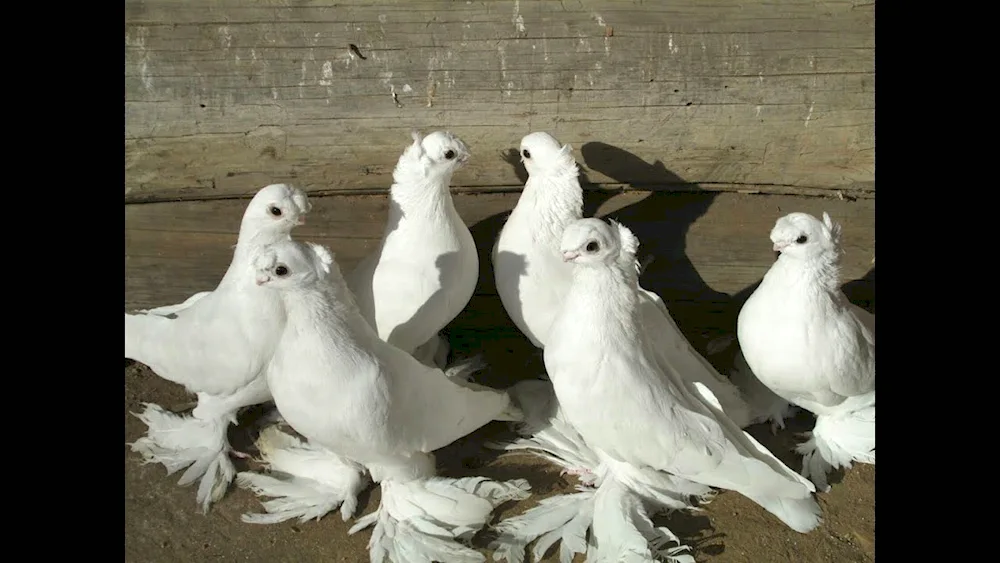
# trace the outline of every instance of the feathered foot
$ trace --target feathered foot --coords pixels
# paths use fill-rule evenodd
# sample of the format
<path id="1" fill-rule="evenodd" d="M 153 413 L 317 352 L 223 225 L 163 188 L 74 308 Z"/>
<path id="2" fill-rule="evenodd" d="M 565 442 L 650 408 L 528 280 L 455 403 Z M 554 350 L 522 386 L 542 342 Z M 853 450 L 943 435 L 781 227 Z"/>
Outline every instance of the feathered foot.
<path id="1" fill-rule="evenodd" d="M 275 497 L 271 500 L 261 502 L 267 514 L 243 514 L 242 519 L 246 523 L 271 524 L 295 518 L 302 522 L 320 518 L 339 506 L 341 516 L 346 522 L 357 510 L 357 496 L 369 483 L 363 466 L 324 449 L 302 441 L 272 426 L 263 430 L 257 440 L 257 446 L 272 475 L 250 472 L 240 472 L 237 477 L 237 484 L 261 497 Z"/>
<path id="2" fill-rule="evenodd" d="M 541 500 L 539 505 L 520 515 L 503 520 L 493 528 L 500 534 L 489 546 L 494 550 L 493 560 L 511 563 L 523 563 L 527 546 L 533 541 L 538 540 L 532 551 L 534 560 L 538 562 L 555 542 L 560 541 L 560 562 L 565 563 L 571 562 L 575 554 L 587 552 L 586 534 L 593 521 L 595 490 L 579 486 L 577 493 L 559 495 Z"/>
<path id="3" fill-rule="evenodd" d="M 828 472 L 841 467 L 849 469 L 854 461 L 875 465 L 875 405 L 844 415 L 818 415 L 814 431 L 803 434 L 809 439 L 796 447 L 796 451 L 803 455 L 802 475 L 813 482 L 819 491 L 827 492 L 831 489 L 827 479 Z"/>
<path id="4" fill-rule="evenodd" d="M 765 423 L 769 423 L 772 434 L 777 434 L 779 430 L 782 430 L 786 428 L 785 420 L 793 417 L 797 411 L 797 407 L 791 403 L 783 402 L 783 404 L 773 406 L 772 410 L 758 413 L 751 422 L 752 424 Z"/>
<path id="5" fill-rule="evenodd" d="M 549 427 L 537 432 L 531 437 L 519 439 L 512 443 L 504 444 L 492 442 L 485 444 L 489 447 L 509 451 L 524 450 L 559 466 L 565 471 L 580 476 L 583 483 L 590 484 L 595 476 L 600 463 L 595 453 L 569 424 L 559 419 L 554 419 Z"/>
<path id="6" fill-rule="evenodd" d="M 481 477 L 454 479 L 434 477 L 403 482 L 388 479 L 381 481 L 382 493 L 381 505 L 376 511 L 364 516 L 349 530 L 350 535 L 374 524 L 374 529 L 369 543 L 370 563 L 430 563 L 439 561 L 453 563 L 479 563 L 486 560 L 482 554 L 460 544 L 455 540 L 467 540 L 486 524 L 494 508 L 507 500 L 522 500 L 529 496 L 530 487 L 526 480 L 520 479 L 504 482 L 491 481 Z"/>
<path id="7" fill-rule="evenodd" d="M 654 528 L 648 516 L 662 510 L 691 509 L 690 496 L 697 496 L 707 500 L 712 492 L 709 488 L 676 479 L 664 473 L 642 471 L 624 464 L 603 465 L 596 477 L 596 488 L 577 486 L 578 492 L 546 498 L 536 507 L 522 514 L 500 522 L 495 528 L 500 534 L 490 547 L 494 550 L 494 560 L 523 563 L 527 544 L 537 540 L 532 550 L 534 559 L 539 561 L 555 542 L 560 542 L 560 563 L 569 563 L 577 553 L 587 553 L 587 561 L 603 561 L 617 563 L 621 561 L 652 562 L 662 560 L 684 563 L 693 563 L 694 559 L 683 552 L 688 550 L 668 528 Z M 589 542 L 587 538 L 588 528 L 591 532 Z M 679 544 L 668 548 L 671 543 Z"/>
<path id="8" fill-rule="evenodd" d="M 234 420 L 230 417 L 221 417 L 205 419 L 189 415 L 180 415 L 172 413 L 155 404 L 145 403 L 143 413 L 131 413 L 148 425 L 148 434 L 131 444 L 131 449 L 141 454 L 146 464 L 156 462 L 164 465 L 169 476 L 182 468 L 188 467 L 179 481 L 179 485 L 186 486 L 201 478 L 196 497 L 203 513 L 207 512 L 211 503 L 221 499 L 235 475 L 235 469 L 228 455 L 231 451 L 227 436 L 228 425 Z"/>
<path id="9" fill-rule="evenodd" d="M 694 557 L 687 553 L 691 547 L 682 544 L 679 538 L 666 527 L 655 527 L 650 519 L 651 514 L 647 509 L 647 504 L 653 504 L 653 515 L 658 510 L 656 503 L 644 498 L 616 480 L 609 480 L 595 493 L 594 508 L 594 520 L 587 550 L 587 561 L 614 563 L 625 561 L 640 563 L 655 563 L 659 561 L 674 563 L 695 563 Z M 672 502 L 670 508 L 682 508 Z"/>

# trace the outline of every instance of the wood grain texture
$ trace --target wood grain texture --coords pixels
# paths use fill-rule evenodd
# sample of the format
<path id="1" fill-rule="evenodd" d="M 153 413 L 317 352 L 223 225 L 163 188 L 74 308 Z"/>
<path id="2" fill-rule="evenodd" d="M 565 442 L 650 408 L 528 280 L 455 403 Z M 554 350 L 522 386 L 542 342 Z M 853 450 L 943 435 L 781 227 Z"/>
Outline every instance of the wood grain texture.
<path id="1" fill-rule="evenodd" d="M 333 2 L 318 0 L 127 0 L 125 30 L 126 202 L 205 199 L 245 195 L 272 181 L 291 181 L 313 193 L 386 190 L 391 183 L 392 169 L 412 129 L 449 128 L 469 143 L 474 159 L 454 177 L 456 187 L 469 191 L 519 186 L 522 182 L 500 155 L 529 131 L 547 130 L 579 150 L 589 143 L 607 143 L 650 163 L 664 162 L 676 176 L 660 187 L 682 189 L 696 183 L 704 189 L 809 194 L 838 190 L 851 197 L 874 196 L 874 5 L 806 0 L 624 1 L 454 1 L 396 0 Z M 610 176 L 599 153 L 580 158 L 597 187 L 646 187 L 648 180 L 628 169 Z"/>
<path id="2" fill-rule="evenodd" d="M 733 330 L 738 307 L 774 261 L 768 236 L 776 218 L 796 210 L 819 215 L 825 210 L 843 226 L 844 261 L 842 271 L 845 282 L 870 275 L 869 291 L 874 291 L 874 200 L 845 201 L 819 198 L 712 193 L 633 192 L 615 194 L 590 191 L 585 202 L 586 214 L 613 217 L 632 229 L 640 239 L 640 257 L 652 256 L 640 282 L 663 297 L 684 331 L 693 341 Z M 125 310 L 178 303 L 195 292 L 213 289 L 229 265 L 246 199 L 128 205 L 125 211 Z M 517 202 L 517 194 L 455 195 L 456 208 L 471 229 L 480 253 L 480 274 L 476 297 L 450 328 L 474 340 L 519 337 L 496 296 L 490 250 L 508 214 Z M 388 201 L 387 196 L 327 196 L 310 198 L 314 205 L 306 224 L 293 231 L 297 239 L 314 241 L 329 246 L 344 271 L 349 271 L 377 245 L 383 233 Z"/>

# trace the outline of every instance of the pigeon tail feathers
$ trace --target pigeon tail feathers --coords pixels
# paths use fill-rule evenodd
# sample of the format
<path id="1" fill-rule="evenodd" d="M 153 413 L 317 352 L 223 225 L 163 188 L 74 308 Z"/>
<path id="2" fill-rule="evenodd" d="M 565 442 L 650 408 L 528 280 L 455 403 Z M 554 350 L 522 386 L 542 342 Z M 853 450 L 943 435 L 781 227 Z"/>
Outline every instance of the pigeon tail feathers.
<path id="1" fill-rule="evenodd" d="M 822 512 L 817 502 L 811 496 L 806 498 L 773 497 L 757 497 L 745 495 L 779 519 L 793 530 L 804 534 L 811 531 L 822 523 Z"/>

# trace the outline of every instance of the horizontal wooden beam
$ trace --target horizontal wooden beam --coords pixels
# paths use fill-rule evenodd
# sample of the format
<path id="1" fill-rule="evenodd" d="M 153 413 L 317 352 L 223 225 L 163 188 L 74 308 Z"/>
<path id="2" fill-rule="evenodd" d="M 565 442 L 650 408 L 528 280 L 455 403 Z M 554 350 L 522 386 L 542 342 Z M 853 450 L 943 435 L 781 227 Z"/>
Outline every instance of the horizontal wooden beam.
<path id="1" fill-rule="evenodd" d="M 874 7 L 850 2 L 691 0 L 663 3 L 634 1 L 548 2 L 348 1 L 334 5 L 317 1 L 296 2 L 294 6 L 262 0 L 235 3 L 212 0 L 126 0 L 125 43 L 125 197 L 129 202 L 203 199 L 245 194 L 265 183 L 290 181 L 313 193 L 386 191 L 393 167 L 412 130 L 450 129 L 466 141 L 474 156 L 453 183 L 468 191 L 523 184 L 504 156 L 527 132 L 545 130 L 572 145 L 593 184 L 606 188 L 697 185 L 710 190 L 793 194 L 840 193 L 855 198 L 874 194 Z M 648 180 L 649 170 L 669 171 L 670 179 Z"/>

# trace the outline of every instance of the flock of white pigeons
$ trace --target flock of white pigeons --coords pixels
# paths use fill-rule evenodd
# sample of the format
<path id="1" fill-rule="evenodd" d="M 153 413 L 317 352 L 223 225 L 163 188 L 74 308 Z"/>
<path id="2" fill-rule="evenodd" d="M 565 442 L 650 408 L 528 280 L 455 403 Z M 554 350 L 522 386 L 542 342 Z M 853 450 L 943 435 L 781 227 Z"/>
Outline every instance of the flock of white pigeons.
<path id="1" fill-rule="evenodd" d="M 510 422 L 522 439 L 493 447 L 534 452 L 580 478 L 577 492 L 548 498 L 532 510 L 494 524 L 493 559 L 521 563 L 531 542 L 536 561 L 558 542 L 562 563 L 582 552 L 590 562 L 695 561 L 676 535 L 649 519 L 655 512 L 690 509 L 726 488 L 750 498 L 793 530 L 808 534 L 823 518 L 813 493 L 829 490 L 828 472 L 857 462 L 875 464 L 875 369 L 874 316 L 850 303 L 839 288 L 840 226 L 829 218 L 794 212 L 777 220 L 769 236 L 779 256 L 738 315 L 739 353 L 731 379 L 718 373 L 684 338 L 660 297 L 638 285 L 637 238 L 622 223 L 582 217 L 582 192 L 571 147 L 540 131 L 523 137 L 519 153 L 530 178 L 492 249 L 496 288 L 513 323 L 543 352 L 546 375 L 500 390 L 472 383 L 471 375 L 484 366 L 478 358 L 445 367 L 450 346 L 438 333 L 466 307 L 478 282 L 479 259 L 472 235 L 454 207 L 449 187 L 453 173 L 470 159 L 469 149 L 457 136 L 439 130 L 425 136 L 415 132 L 394 170 L 387 226 L 379 248 L 345 276 L 330 249 L 290 235 L 312 208 L 304 191 L 282 183 L 259 190 L 245 210 L 232 262 L 218 286 L 175 305 L 125 315 L 125 355 L 197 395 L 197 407 L 186 416 L 147 403 L 139 415 L 149 431 L 130 446 L 148 461 L 162 463 L 170 473 L 185 469 L 180 484 L 199 482 L 196 499 L 204 512 L 234 481 L 264 498 L 265 513 L 243 515 L 250 524 L 316 519 L 337 508 L 345 521 L 355 516 L 358 494 L 372 482 L 382 487 L 380 507 L 359 519 L 349 533 L 374 525 L 369 547 L 372 563 L 466 563 L 486 560 L 467 541 L 487 524 L 498 504 L 530 496 L 528 481 L 438 477 L 433 452 L 495 420 Z M 817 424 L 797 450 L 805 457 L 799 473 L 784 464 L 742 428 L 765 421 L 781 426 L 795 406 L 814 413 Z M 241 408 L 271 401 L 277 409 L 255 444 L 268 471 L 237 473 L 227 431 Z M 289 424 L 304 440 L 278 428 Z"/>

